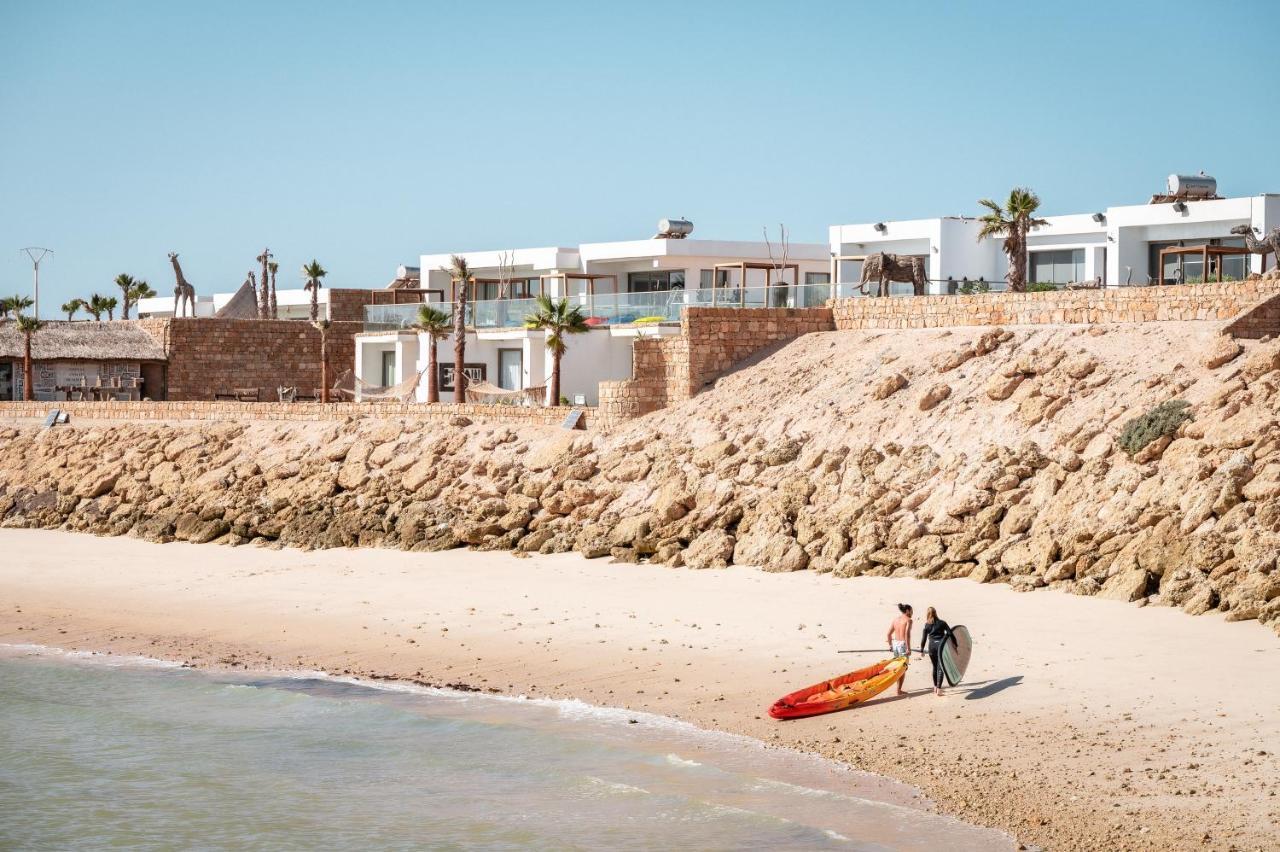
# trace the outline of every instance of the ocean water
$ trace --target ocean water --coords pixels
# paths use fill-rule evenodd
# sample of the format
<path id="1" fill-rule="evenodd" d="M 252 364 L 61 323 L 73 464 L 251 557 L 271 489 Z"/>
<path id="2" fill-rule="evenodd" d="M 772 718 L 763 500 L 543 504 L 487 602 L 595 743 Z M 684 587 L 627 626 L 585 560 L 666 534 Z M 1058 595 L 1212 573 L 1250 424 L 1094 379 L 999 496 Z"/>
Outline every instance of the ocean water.
<path id="1" fill-rule="evenodd" d="M 716 849 L 981 850 L 1014 848 L 1008 837 L 917 808 L 906 788 L 826 761 L 663 719 L 569 702 L 516 700 L 410 687 L 374 686 L 312 674 L 213 675 L 135 658 L 74 655 L 13 646 L 0 650 L 0 849 Z"/>

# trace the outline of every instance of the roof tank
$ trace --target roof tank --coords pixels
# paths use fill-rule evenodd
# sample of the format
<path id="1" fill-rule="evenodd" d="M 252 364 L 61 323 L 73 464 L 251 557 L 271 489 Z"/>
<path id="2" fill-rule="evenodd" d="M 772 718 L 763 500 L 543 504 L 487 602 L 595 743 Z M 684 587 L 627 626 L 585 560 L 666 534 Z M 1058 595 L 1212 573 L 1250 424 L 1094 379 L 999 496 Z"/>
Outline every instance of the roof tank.
<path id="1" fill-rule="evenodd" d="M 683 239 L 689 236 L 693 231 L 693 223 L 687 219 L 665 218 L 658 222 L 658 232 L 655 238 L 666 239 Z"/>
<path id="2" fill-rule="evenodd" d="M 1167 195 L 1179 198 L 1214 198 L 1217 194 L 1217 180 L 1201 171 L 1198 175 L 1190 175 L 1170 174 L 1167 179 Z"/>

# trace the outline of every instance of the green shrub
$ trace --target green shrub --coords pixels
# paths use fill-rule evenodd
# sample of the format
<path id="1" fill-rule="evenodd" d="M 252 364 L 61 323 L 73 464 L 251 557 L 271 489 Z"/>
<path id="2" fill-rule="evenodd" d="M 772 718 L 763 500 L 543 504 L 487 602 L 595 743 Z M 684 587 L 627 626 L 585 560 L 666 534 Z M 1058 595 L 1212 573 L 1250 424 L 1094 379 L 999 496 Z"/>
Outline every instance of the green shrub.
<path id="1" fill-rule="evenodd" d="M 991 288 L 988 282 L 982 280 L 978 281 L 965 281 L 958 286 L 957 293 L 963 295 L 969 295 L 985 293 L 989 293 Z"/>
<path id="2" fill-rule="evenodd" d="M 1057 285 L 1051 282 L 1031 282 L 1026 285 L 1026 292 L 1041 292 L 1054 291 L 1058 289 Z"/>
<path id="3" fill-rule="evenodd" d="M 1180 400 L 1167 400 L 1146 413 L 1127 422 L 1120 435 L 1117 442 L 1121 449 L 1132 456 L 1154 441 L 1176 432 L 1183 423 L 1191 419 L 1189 411 L 1190 403 Z"/>

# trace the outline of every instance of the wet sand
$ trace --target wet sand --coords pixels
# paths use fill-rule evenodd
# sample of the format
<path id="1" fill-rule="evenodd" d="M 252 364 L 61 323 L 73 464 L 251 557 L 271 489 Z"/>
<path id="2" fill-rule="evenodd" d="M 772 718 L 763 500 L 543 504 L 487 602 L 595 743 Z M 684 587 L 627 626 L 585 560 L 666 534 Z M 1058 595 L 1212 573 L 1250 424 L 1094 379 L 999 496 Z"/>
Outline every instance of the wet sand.
<path id="1" fill-rule="evenodd" d="M 1280 681 L 1280 640 L 1255 622 L 1226 623 L 1218 616 L 1191 618 L 1178 611 L 1044 592 L 1020 595 L 1000 585 L 861 577 L 843 580 L 804 572 L 779 576 L 745 568 L 703 571 L 582 560 L 574 555 L 519 557 L 504 553 L 338 550 L 309 552 L 107 539 L 55 531 L 5 529 L 0 538 L 0 641 L 145 654 L 207 667 L 302 668 L 584 701 L 653 712 L 826 755 L 916 785 L 943 809 L 971 822 L 1007 829 L 1025 843 L 1056 849 L 1270 848 L 1280 816 Z M 778 695 L 877 660 L 896 601 L 937 607 L 944 620 L 969 625 L 977 642 L 967 683 L 938 699 L 931 694 L 928 661 L 913 661 L 906 699 L 884 697 L 852 711 L 786 723 L 773 722 L 764 711 Z"/>

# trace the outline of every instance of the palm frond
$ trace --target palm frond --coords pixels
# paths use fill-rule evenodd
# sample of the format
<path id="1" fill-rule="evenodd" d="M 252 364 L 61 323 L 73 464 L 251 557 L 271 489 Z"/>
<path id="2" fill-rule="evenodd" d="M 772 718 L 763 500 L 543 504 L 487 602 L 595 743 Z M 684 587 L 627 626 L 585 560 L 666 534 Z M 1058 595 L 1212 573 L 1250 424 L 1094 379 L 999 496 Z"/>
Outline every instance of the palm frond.
<path id="1" fill-rule="evenodd" d="M 417 315 L 417 321 L 414 327 L 425 333 L 433 340 L 445 337 L 451 329 L 452 322 L 450 316 L 439 310 L 427 304 L 423 304 L 419 308 Z"/>

